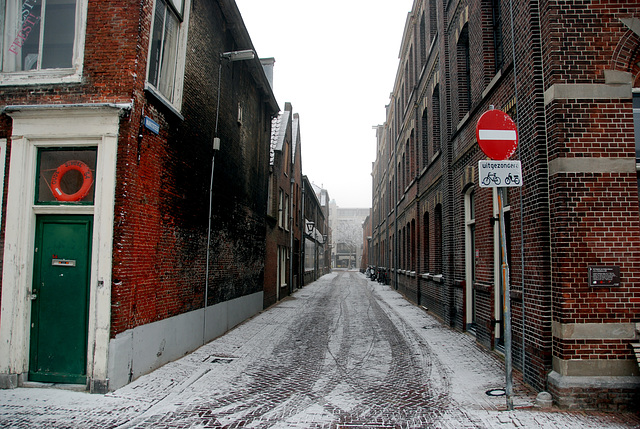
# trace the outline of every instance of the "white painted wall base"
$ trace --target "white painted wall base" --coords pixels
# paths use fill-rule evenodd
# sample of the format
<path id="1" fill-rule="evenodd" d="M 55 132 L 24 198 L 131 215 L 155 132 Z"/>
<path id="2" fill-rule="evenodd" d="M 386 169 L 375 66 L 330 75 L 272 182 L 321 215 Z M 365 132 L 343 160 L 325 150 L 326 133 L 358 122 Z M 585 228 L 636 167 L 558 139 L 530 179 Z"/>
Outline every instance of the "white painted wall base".
<path id="1" fill-rule="evenodd" d="M 225 333 L 245 320 L 261 312 L 263 303 L 263 291 L 208 307 L 205 311 L 201 309 L 125 331 L 109 341 L 108 381 L 100 384 L 107 386 L 107 390 L 115 390 L 167 363 L 177 359 Z M 206 324 L 203 316 L 206 312 Z"/>

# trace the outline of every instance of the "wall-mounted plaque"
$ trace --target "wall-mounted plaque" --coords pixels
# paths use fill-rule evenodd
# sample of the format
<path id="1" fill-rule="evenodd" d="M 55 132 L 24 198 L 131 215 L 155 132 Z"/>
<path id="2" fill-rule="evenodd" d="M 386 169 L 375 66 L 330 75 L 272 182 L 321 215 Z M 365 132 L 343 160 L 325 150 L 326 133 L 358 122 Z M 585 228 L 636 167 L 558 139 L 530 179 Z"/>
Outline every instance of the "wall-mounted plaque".
<path id="1" fill-rule="evenodd" d="M 589 278 L 589 287 L 620 287 L 620 266 L 593 266 L 588 268 Z"/>

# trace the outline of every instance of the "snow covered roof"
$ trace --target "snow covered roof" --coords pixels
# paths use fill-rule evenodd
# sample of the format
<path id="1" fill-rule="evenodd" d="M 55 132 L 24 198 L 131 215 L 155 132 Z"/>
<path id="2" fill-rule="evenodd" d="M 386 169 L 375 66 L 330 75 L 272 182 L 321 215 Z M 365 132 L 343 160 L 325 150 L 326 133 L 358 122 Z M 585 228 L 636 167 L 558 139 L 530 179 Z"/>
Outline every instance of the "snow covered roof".
<path id="1" fill-rule="evenodd" d="M 291 112 L 285 110 L 272 120 L 271 134 L 270 155 L 270 165 L 274 165 L 275 153 L 277 151 L 282 151 L 286 135 L 287 125 L 290 119 Z"/>

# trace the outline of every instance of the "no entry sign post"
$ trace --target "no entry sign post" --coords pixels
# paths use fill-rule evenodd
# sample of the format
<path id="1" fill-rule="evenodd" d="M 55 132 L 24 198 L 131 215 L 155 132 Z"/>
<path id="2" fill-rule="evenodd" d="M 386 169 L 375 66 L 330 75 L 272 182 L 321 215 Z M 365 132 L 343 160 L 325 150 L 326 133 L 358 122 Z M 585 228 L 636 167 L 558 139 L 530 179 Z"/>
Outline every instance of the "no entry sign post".
<path id="1" fill-rule="evenodd" d="M 478 143 L 481 149 L 492 161 L 479 161 L 479 181 L 481 187 L 498 187 L 499 229 L 501 248 L 503 296 L 504 340 L 505 350 L 506 404 L 508 410 L 513 410 L 512 341 L 511 328 L 510 282 L 504 214 L 505 187 L 522 186 L 522 177 L 520 161 L 507 161 L 515 153 L 518 143 L 518 137 L 517 128 L 513 120 L 504 112 L 491 108 L 479 118 L 476 128 L 476 135 Z"/>

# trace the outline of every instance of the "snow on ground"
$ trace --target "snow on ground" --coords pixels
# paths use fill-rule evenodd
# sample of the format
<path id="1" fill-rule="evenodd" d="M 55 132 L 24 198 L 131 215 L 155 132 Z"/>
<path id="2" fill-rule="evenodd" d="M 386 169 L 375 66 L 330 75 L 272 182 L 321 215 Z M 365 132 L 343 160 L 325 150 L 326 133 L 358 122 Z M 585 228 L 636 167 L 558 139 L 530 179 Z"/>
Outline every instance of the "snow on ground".
<path id="1" fill-rule="evenodd" d="M 364 321 L 377 322 L 376 304 L 358 308 L 370 293 L 413 353 L 410 361 L 418 363 L 428 377 L 433 398 L 447 397 L 450 405 L 435 412 L 429 427 L 446 428 L 610 428 L 640 428 L 640 420 L 636 415 L 589 412 L 570 412 L 553 409 L 541 409 L 535 406 L 535 394 L 515 381 L 514 411 L 505 411 L 505 397 L 486 395 L 489 389 L 503 388 L 505 383 L 503 364 L 496 356 L 478 346 L 472 336 L 450 329 L 426 311 L 413 305 L 389 287 L 368 280 L 361 273 L 331 273 L 221 337 L 179 360 L 172 362 L 116 391 L 103 395 L 40 386 L 0 391 L 0 427 L 25 428 L 37 427 L 64 428 L 114 428 L 153 427 L 168 416 L 176 417 L 161 427 L 211 427 L 213 421 L 230 427 L 297 428 L 375 427 L 371 425 L 336 425 L 336 413 L 363 412 L 357 384 L 349 375 L 358 374 L 369 382 L 377 383 L 389 376 L 393 347 L 381 337 L 352 337 Z M 295 390 L 281 402 L 269 408 L 257 419 L 261 408 L 274 398 L 260 396 L 255 368 L 298 356 L 314 356 L 313 344 L 302 338 L 288 349 L 280 349 L 298 322 L 311 310 L 316 310 L 317 301 L 337 280 L 344 289 L 339 311 L 332 317 L 326 349 L 315 365 L 317 370 L 301 373 L 301 377 L 316 377 L 308 382 L 309 393 Z M 409 410 L 398 410 L 400 417 L 416 421 Z M 244 397 L 254 397 L 254 403 L 243 404 Z M 344 380 L 335 382 L 336 372 L 345 376 Z M 348 301 L 354 293 L 363 294 L 355 301 Z M 314 392 L 325 392 L 323 397 L 314 397 Z M 273 383 L 266 373 L 264 383 Z M 420 427 L 406 422 L 402 427 Z M 254 416 L 243 425 L 242 418 Z M 348 354 L 343 352 L 348 341 Z"/>

